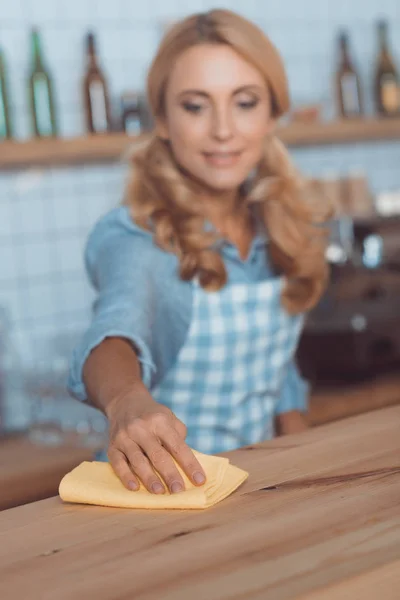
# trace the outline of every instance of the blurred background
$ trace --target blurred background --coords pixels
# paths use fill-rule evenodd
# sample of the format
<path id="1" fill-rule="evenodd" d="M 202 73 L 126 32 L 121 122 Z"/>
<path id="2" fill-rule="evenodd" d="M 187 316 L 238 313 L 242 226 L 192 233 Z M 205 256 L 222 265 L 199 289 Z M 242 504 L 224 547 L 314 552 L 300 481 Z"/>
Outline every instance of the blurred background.
<path id="1" fill-rule="evenodd" d="M 400 15 L 398 0 L 301 0 L 222 0 L 216 4 L 210 0 L 79 0 L 14 0 L 0 5 L 0 428 L 3 433 L 28 430 L 32 442 L 56 446 L 66 442 L 92 449 L 101 443 L 105 425 L 98 413 L 69 400 L 63 388 L 71 349 L 89 322 L 93 294 L 84 273 L 83 252 L 88 232 L 99 217 L 121 201 L 128 167 L 120 157 L 129 145 L 130 138 L 151 128 L 144 92 L 146 70 L 167 25 L 187 14 L 218 7 L 231 9 L 256 22 L 274 41 L 286 62 L 293 108 L 281 125 L 281 135 L 299 168 L 335 203 L 337 213 L 332 222 L 328 258 L 332 265 L 332 282 L 320 304 L 309 317 L 299 351 L 299 365 L 315 391 L 352 381 L 371 382 L 382 371 L 396 374 L 400 352 L 399 263 L 400 157 Z"/>

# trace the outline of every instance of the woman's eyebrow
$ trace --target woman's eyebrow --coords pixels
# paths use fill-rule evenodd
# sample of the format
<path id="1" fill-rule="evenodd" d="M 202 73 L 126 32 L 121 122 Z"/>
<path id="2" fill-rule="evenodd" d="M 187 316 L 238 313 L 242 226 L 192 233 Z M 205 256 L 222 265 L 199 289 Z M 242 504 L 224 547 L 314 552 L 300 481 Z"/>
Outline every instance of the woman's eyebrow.
<path id="1" fill-rule="evenodd" d="M 211 95 L 203 90 L 197 89 L 186 89 L 181 91 L 178 95 L 178 97 L 188 94 L 200 96 L 208 98 Z M 247 84 L 233 90 L 232 95 L 245 91 L 257 90 L 262 91 L 263 88 L 257 84 Z"/>

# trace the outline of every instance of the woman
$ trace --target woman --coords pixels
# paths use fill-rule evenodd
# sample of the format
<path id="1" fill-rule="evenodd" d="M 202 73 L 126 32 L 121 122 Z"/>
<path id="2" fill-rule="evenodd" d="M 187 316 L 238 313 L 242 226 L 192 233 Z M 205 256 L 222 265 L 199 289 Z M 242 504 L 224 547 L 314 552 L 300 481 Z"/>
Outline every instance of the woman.
<path id="1" fill-rule="evenodd" d="M 327 282 L 327 266 L 324 259 L 324 230 L 318 225 L 327 217 L 326 209 L 312 203 L 310 194 L 274 133 L 275 122 L 290 107 L 284 66 L 274 46 L 256 26 L 230 11 L 217 10 L 186 18 L 167 32 L 148 73 L 148 97 L 155 121 L 154 134 L 132 153 L 133 168 L 124 204 L 101 219 L 92 232 L 86 248 L 86 267 L 98 294 L 92 323 L 74 355 L 68 387 L 79 400 L 88 400 L 108 416 L 110 428 L 108 459 L 126 488 L 136 490 L 140 479 L 150 492 L 161 493 L 182 491 L 184 484 L 173 457 L 194 484 L 203 485 L 205 476 L 191 449 L 214 454 L 271 438 L 275 431 L 282 434 L 306 429 L 306 386 L 295 368 L 294 356 L 305 313 L 316 304 Z"/>

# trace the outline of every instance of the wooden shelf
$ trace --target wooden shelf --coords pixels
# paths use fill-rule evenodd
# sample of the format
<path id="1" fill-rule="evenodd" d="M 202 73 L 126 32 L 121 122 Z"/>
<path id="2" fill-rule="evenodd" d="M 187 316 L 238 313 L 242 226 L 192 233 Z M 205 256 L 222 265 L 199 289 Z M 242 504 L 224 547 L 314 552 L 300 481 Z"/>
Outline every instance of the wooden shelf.
<path id="1" fill-rule="evenodd" d="M 394 140 L 400 140 L 400 118 L 392 119 L 380 119 L 369 119 L 339 120 L 330 122 L 302 123 L 293 123 L 280 129 L 279 136 L 286 145 L 293 147 L 298 147 L 342 144 L 361 143 L 377 141 Z"/>
<path id="2" fill-rule="evenodd" d="M 0 143 L 0 170 L 27 168 L 34 166 L 56 166 L 119 161 L 133 139 L 124 133 L 111 134 L 71 138 L 21 141 L 8 141 Z M 305 147 L 338 144 L 343 144 L 390 140 L 400 140 L 400 119 L 364 119 L 309 123 L 294 123 L 280 127 L 277 134 L 288 147 Z"/>
<path id="3" fill-rule="evenodd" d="M 60 166 L 81 165 L 87 163 L 93 163 L 112 162 L 118 160 L 129 145 L 130 138 L 125 134 L 119 134 L 96 135 L 89 135 L 85 137 L 41 139 L 34 139 L 27 141 L 7 141 L 0 144 L 0 169 L 16 169 L 37 166 Z"/>

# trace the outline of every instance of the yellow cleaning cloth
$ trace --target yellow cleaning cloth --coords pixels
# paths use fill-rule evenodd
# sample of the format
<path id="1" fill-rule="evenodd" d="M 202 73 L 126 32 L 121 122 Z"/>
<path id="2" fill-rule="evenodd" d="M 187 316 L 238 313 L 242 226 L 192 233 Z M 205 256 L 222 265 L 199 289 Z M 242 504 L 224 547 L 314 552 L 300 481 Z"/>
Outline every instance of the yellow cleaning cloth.
<path id="1" fill-rule="evenodd" d="M 248 477 L 247 472 L 230 464 L 227 458 L 203 454 L 193 450 L 207 477 L 206 483 L 199 487 L 193 485 L 176 462 L 175 463 L 183 478 L 185 485 L 185 491 L 171 495 L 167 490 L 164 494 L 157 495 L 150 493 L 141 483 L 138 491 L 128 491 L 116 475 L 109 463 L 101 462 L 84 462 L 63 477 L 59 487 L 59 495 L 63 501 L 114 507 L 148 509 L 203 509 L 213 506 L 228 496 L 240 486 Z"/>

